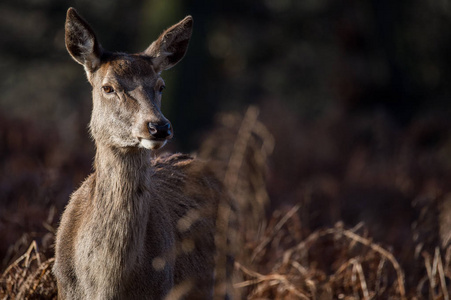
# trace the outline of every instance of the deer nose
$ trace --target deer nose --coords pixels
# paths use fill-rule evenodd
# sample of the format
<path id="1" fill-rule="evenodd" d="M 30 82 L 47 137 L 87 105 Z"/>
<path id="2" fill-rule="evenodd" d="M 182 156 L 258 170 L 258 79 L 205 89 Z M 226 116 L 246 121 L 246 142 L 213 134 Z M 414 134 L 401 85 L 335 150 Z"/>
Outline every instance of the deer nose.
<path id="1" fill-rule="evenodd" d="M 149 131 L 153 138 L 158 139 L 166 139 L 172 136 L 172 128 L 170 123 L 168 122 L 164 124 L 163 125 L 159 124 L 148 123 L 148 127 Z"/>

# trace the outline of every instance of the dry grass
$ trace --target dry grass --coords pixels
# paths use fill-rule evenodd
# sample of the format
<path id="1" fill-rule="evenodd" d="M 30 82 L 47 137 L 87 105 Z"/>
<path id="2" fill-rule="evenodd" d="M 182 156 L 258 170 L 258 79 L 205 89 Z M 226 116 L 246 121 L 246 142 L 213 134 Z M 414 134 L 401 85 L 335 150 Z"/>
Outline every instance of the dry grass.
<path id="1" fill-rule="evenodd" d="M 338 223 L 335 227 L 315 231 L 304 239 L 296 242 L 296 245 L 287 249 L 281 249 L 279 242 L 292 237 L 291 226 L 287 222 L 297 223 L 293 220 L 287 219 L 289 212 L 278 219 L 278 224 L 284 223 L 277 233 L 270 229 L 267 233 L 268 239 L 264 239 L 258 247 L 259 254 L 249 267 L 236 263 L 237 269 L 245 275 L 246 280 L 235 284 L 235 288 L 246 288 L 247 299 L 449 299 L 449 292 L 451 287 L 450 246 L 444 253 L 437 247 L 433 257 L 427 253 L 423 252 L 424 262 L 427 273 L 418 283 L 415 290 L 406 291 L 405 274 L 400 264 L 392 253 L 358 232 L 363 230 L 362 225 L 352 229 L 344 229 L 342 224 Z M 269 272 L 261 273 L 254 270 L 266 265 L 266 257 L 279 253 Z"/>
<path id="2" fill-rule="evenodd" d="M 250 287 L 248 299 L 382 299 L 386 298 L 399 299 L 406 299 L 406 294 L 404 282 L 404 273 L 396 259 L 390 252 L 366 238 L 356 233 L 356 229 L 350 230 L 344 229 L 342 225 L 338 223 L 335 227 L 316 231 L 294 246 L 283 251 L 279 256 L 270 272 L 265 275 L 252 271 L 247 267 L 237 265 L 249 280 L 235 284 L 239 288 Z M 270 249 L 277 246 L 264 240 L 261 247 L 259 256 L 253 264 L 257 268 L 263 263 L 266 252 L 272 253 L 280 249 Z M 281 228 L 278 239 L 284 239 L 289 232 L 285 228 Z M 274 242 L 274 232 L 270 232 L 269 235 Z M 278 222 L 288 220 L 284 218 Z"/>
<path id="3" fill-rule="evenodd" d="M 349 300 L 366 299 L 448 299 L 451 292 L 451 246 L 445 241 L 449 241 L 449 231 L 440 227 L 440 233 L 445 237 L 441 243 L 434 240 L 428 241 L 428 235 L 438 234 L 428 230 L 421 231 L 422 225 L 431 222 L 424 217 L 432 215 L 426 211 L 416 221 L 416 249 L 406 249 L 416 255 L 407 256 L 386 244 L 375 242 L 364 222 L 350 228 L 340 222 L 329 228 L 311 228 L 304 219 L 305 211 L 313 199 L 279 207 L 267 216 L 270 197 L 265 184 L 267 173 L 267 160 L 274 147 L 274 139 L 263 124 L 258 120 L 259 110 L 251 106 L 242 117 L 236 114 L 220 115 L 218 128 L 208 136 L 199 151 L 199 156 L 213 161 L 217 166 L 218 174 L 235 198 L 237 205 L 237 212 L 226 205 L 220 206 L 218 223 L 221 233 L 216 239 L 221 252 L 236 251 L 234 287 L 242 299 L 345 299 Z M 43 253 L 48 253 L 48 248 L 38 252 L 37 242 L 32 242 L 27 251 L 8 266 L 0 278 L 0 299 L 54 299 L 56 295 L 55 281 L 51 273 L 52 258 L 46 259 Z M 450 220 L 447 215 L 443 224 Z M 225 265 L 224 260 L 217 263 Z"/>
<path id="4" fill-rule="evenodd" d="M 0 278 L 0 299 L 57 299 L 57 292 L 56 283 L 51 270 L 54 262 L 54 258 L 46 259 L 38 249 L 37 243 L 33 241 L 26 252 L 9 266 L 3 273 Z"/>

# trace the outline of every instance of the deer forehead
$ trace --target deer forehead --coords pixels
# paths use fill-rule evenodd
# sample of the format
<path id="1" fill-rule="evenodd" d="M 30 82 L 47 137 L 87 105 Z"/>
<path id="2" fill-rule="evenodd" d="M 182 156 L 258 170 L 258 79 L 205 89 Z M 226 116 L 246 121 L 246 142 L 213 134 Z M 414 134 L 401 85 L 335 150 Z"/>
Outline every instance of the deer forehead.
<path id="1" fill-rule="evenodd" d="M 132 90 L 138 86 L 153 86 L 162 82 L 162 80 L 158 73 L 155 72 L 151 58 L 135 55 L 130 55 L 125 54 L 121 55 L 116 55 L 106 59 L 97 72 L 100 76 L 99 80 L 102 85 L 115 84 L 120 86 L 126 90 Z"/>

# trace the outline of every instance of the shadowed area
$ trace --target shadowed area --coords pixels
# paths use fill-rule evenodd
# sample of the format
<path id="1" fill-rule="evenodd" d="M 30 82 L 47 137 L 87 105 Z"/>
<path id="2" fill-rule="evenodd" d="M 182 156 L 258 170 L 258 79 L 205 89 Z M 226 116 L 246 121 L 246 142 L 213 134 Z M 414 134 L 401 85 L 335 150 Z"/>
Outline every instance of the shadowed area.
<path id="1" fill-rule="evenodd" d="M 53 238 L 60 216 L 71 194 L 92 170 L 93 144 L 86 129 L 92 109 L 90 88 L 82 69 L 68 57 L 64 44 L 64 16 L 69 5 L 75 5 L 98 31 L 101 43 L 105 48 L 134 53 L 145 50 L 150 39 L 188 14 L 194 18 L 192 42 L 184 61 L 164 75 L 166 86 L 161 108 L 174 127 L 174 138 L 159 152 L 196 151 L 199 157 L 215 161 L 212 168 L 222 183 L 228 187 L 236 202 L 237 215 L 222 206 L 220 215 L 230 217 L 238 230 L 222 229 L 241 241 L 235 267 L 235 288 L 250 299 L 316 298 L 321 299 L 393 298 L 444 299 L 450 294 L 450 202 L 451 158 L 450 45 L 451 11 L 446 1 L 426 1 L 352 0 L 343 5 L 330 0 L 314 1 L 228 1 L 220 4 L 210 1 L 105 1 L 86 2 L 5 0 L 0 7 L 0 216 L 1 296 L 38 292 L 53 297 L 55 285 L 50 275 L 53 253 Z M 178 219 L 176 226 L 181 234 L 196 225 L 200 211 L 187 209 Z M 190 254 L 196 241 L 187 236 L 176 251 L 182 254 Z M 174 293 L 182 296 L 191 285 L 184 282 Z M 158 257 L 152 262 L 157 269 L 165 266 L 165 259 Z M 216 240 L 222 248 L 229 241 L 226 234 Z"/>

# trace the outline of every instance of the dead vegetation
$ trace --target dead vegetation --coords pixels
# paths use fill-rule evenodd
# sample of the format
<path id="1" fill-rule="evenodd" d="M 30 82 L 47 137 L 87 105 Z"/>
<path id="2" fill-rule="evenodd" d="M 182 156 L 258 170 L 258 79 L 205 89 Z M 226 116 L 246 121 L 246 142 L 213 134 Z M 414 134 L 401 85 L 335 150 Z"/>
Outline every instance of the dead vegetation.
<path id="1" fill-rule="evenodd" d="M 51 271 L 53 264 L 54 258 L 46 259 L 44 255 L 38 249 L 37 243 L 33 241 L 26 252 L 10 265 L 9 265 L 0 278 L 0 299 L 56 299 L 57 295 L 56 280 L 55 280 Z"/>
<path id="2" fill-rule="evenodd" d="M 346 185 L 351 181 L 363 185 L 376 178 L 385 184 L 391 179 L 376 174 L 375 165 L 367 167 L 364 173 L 355 171 L 363 164 L 368 165 L 368 161 L 360 161 L 368 154 L 360 147 L 349 155 L 350 167 L 341 182 L 337 179 L 341 174 L 313 179 L 308 178 L 310 185 L 303 186 L 297 202 L 275 203 L 278 186 L 266 188 L 265 182 L 279 182 L 268 169 L 267 161 L 275 146 L 275 140 L 260 120 L 258 108 L 250 107 L 243 116 L 236 114 L 226 114 L 219 116 L 217 128 L 206 137 L 199 151 L 199 156 L 213 161 L 217 166 L 216 170 L 236 199 L 238 229 L 228 228 L 230 240 L 236 238 L 240 241 L 233 246 L 237 253 L 235 267 L 236 276 L 234 286 L 244 299 L 401 299 L 448 299 L 451 292 L 451 247 L 449 241 L 449 218 L 450 195 L 445 188 L 432 200 L 421 196 L 429 188 L 440 185 L 433 175 L 424 174 L 421 180 L 411 175 L 409 184 L 403 176 L 395 180 L 413 200 L 410 208 L 418 213 L 413 222 L 403 217 L 406 213 L 396 206 L 399 211 L 396 218 L 389 223 L 387 228 L 375 230 L 371 222 L 354 224 L 338 221 L 328 225 L 327 212 L 321 205 L 326 203 L 333 207 L 340 198 L 338 185 Z M 56 295 L 55 283 L 50 270 L 53 262 L 51 244 L 47 242 L 39 250 L 37 242 L 33 241 L 24 255 L 23 244 L 30 243 L 30 236 L 14 246 L 10 252 L 16 255 L 0 277 L 0 299 L 54 299 Z M 432 162 L 429 151 L 404 154 L 404 157 Z M 323 129 L 309 128 L 311 136 L 318 135 L 324 137 Z M 49 217 L 45 224 L 51 234 L 55 222 Z M 225 209 L 219 215 L 235 217 L 235 212 Z M 296 150 L 312 162 L 307 152 L 301 148 Z M 384 205 L 384 210 L 388 215 L 393 207 Z M 380 211 L 374 211 L 375 215 L 385 221 Z M 423 134 L 413 130 L 411 138 Z M 399 232 L 407 222 L 409 230 Z M 448 173 L 439 172 L 446 182 Z M 390 244 L 396 238 L 401 246 Z M 289 181 L 292 174 L 288 174 L 284 180 Z M 314 140 L 309 140 L 314 146 L 318 146 Z M 301 161 L 305 168 L 309 167 L 306 162 Z M 411 163 L 404 168 L 414 168 Z M 406 151 L 407 144 L 400 147 Z M 30 235 L 42 242 L 38 236 Z"/>

